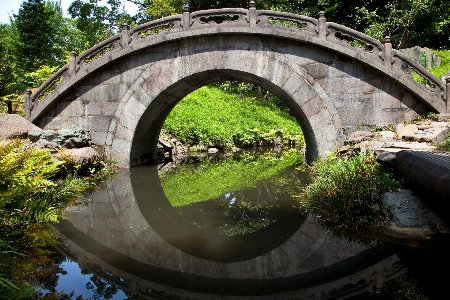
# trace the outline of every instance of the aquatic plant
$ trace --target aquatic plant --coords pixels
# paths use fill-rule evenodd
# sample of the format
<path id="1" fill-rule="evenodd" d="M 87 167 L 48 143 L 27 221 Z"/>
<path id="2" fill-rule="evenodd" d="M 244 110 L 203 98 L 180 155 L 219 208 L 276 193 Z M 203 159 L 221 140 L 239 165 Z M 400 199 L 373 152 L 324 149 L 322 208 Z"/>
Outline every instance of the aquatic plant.
<path id="1" fill-rule="evenodd" d="M 400 182 L 393 178 L 393 174 L 376 161 L 375 155 L 363 153 L 346 159 L 338 158 L 334 153 L 326 159 L 315 162 L 311 168 L 312 176 L 312 182 L 304 190 L 299 199 L 302 208 L 307 210 L 320 224 L 333 229 L 354 229 L 364 227 L 372 227 L 382 224 L 390 219 L 389 209 L 382 203 L 381 198 L 382 193 L 400 187 Z"/>

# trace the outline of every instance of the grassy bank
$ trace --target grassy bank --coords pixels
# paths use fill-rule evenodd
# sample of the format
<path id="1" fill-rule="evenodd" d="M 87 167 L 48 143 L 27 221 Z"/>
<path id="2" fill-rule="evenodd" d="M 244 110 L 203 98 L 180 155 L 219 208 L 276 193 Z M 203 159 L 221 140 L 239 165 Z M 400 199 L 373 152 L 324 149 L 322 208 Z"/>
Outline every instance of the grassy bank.
<path id="1" fill-rule="evenodd" d="M 273 144 L 277 137 L 289 144 L 304 144 L 302 132 L 295 118 L 291 116 L 285 106 L 280 102 L 256 99 L 253 97 L 243 96 L 233 93 L 229 93 L 216 87 L 205 86 L 193 92 L 184 98 L 172 111 L 166 120 L 163 127 L 165 132 L 176 137 L 183 143 L 189 145 L 196 145 L 200 143 L 220 148 L 235 146 L 241 147 L 265 144 Z"/>
<path id="2" fill-rule="evenodd" d="M 329 228 L 337 230 L 342 229 L 355 229 L 365 227 L 374 227 L 387 222 L 390 218 L 389 209 L 382 203 L 381 198 L 382 193 L 398 188 L 401 183 L 394 178 L 392 173 L 377 162 L 375 154 L 359 154 L 349 158 L 339 158 L 335 155 L 330 155 L 327 159 L 316 161 L 311 168 L 312 176 L 312 183 L 306 187 L 300 198 L 301 205 L 305 209 L 323 225 Z"/>

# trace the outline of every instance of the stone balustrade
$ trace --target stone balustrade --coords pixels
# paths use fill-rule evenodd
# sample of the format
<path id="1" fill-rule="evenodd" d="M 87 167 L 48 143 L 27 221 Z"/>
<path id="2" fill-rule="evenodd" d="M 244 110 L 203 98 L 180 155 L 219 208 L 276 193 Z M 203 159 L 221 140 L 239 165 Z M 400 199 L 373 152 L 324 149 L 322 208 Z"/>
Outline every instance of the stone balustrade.
<path id="1" fill-rule="evenodd" d="M 189 7 L 185 7 L 183 14 L 167 17 L 137 26 L 130 30 L 125 24 L 120 33 L 96 45 L 78 56 L 72 52 L 69 64 L 62 67 L 40 87 L 36 91 L 33 95 L 26 94 L 26 117 L 32 121 L 39 117 L 53 101 L 88 74 L 95 71 L 109 62 L 156 43 L 161 43 L 167 40 L 201 34 L 206 29 L 216 28 L 221 30 L 215 32 L 225 32 L 229 30 L 234 33 L 278 35 L 284 32 L 284 36 L 292 39 L 305 41 L 312 44 L 334 50 L 342 54 L 353 55 L 353 58 L 376 67 L 394 80 L 404 85 L 435 110 L 439 112 L 449 111 L 449 83 L 444 83 L 410 58 L 393 48 L 388 36 L 383 44 L 373 38 L 347 27 L 327 21 L 322 11 L 318 19 L 289 13 L 256 9 L 254 1 L 250 1 L 250 9 L 234 8 L 216 9 L 201 11 L 189 12 Z M 414 72 L 422 78 L 421 82 L 417 82 L 411 77 Z"/>

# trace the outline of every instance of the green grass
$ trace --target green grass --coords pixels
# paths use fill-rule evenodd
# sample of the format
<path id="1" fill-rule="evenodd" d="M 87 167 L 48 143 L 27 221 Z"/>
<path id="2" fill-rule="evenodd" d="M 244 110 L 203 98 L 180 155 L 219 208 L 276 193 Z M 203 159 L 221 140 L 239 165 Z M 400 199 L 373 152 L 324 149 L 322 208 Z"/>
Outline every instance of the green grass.
<path id="1" fill-rule="evenodd" d="M 254 186 L 257 182 L 271 177 L 275 175 L 289 167 L 302 162 L 300 151 L 292 149 L 278 155 L 275 153 L 269 153 L 262 155 L 244 155 L 237 157 L 229 157 L 218 163 L 212 160 L 205 160 L 196 166 L 188 165 L 182 165 L 174 172 L 165 173 L 161 177 L 161 183 L 164 191 L 172 206 L 177 207 L 186 205 L 190 203 L 195 203 L 205 201 L 216 198 L 228 191 L 242 189 Z"/>
<path id="2" fill-rule="evenodd" d="M 289 114 L 286 108 L 283 108 L 271 101 L 258 100 L 250 97 L 240 97 L 236 94 L 228 93 L 216 87 L 205 86 L 193 92 L 184 98 L 172 111 L 167 118 L 163 127 L 166 133 L 174 135 L 184 143 L 190 145 L 195 145 L 201 143 L 221 148 L 234 145 L 239 147 L 263 144 L 273 144 L 275 137 L 280 137 L 287 143 L 296 144 L 303 144 L 304 140 L 301 130 L 294 117 Z"/>
<path id="3" fill-rule="evenodd" d="M 389 209 L 382 203 L 381 198 L 382 193 L 399 187 L 400 183 L 394 179 L 392 173 L 386 170 L 377 162 L 374 154 L 361 154 L 347 159 L 339 159 L 335 155 L 331 155 L 325 160 L 315 162 L 311 170 L 313 175 L 311 184 L 306 187 L 300 198 L 301 205 L 305 209 L 323 225 L 332 229 L 355 229 L 363 227 L 374 227 L 380 225 L 390 219 Z"/>
<path id="4" fill-rule="evenodd" d="M 437 144 L 438 149 L 442 151 L 446 151 L 450 152 L 450 133 L 447 138 L 443 141 L 442 142 Z"/>

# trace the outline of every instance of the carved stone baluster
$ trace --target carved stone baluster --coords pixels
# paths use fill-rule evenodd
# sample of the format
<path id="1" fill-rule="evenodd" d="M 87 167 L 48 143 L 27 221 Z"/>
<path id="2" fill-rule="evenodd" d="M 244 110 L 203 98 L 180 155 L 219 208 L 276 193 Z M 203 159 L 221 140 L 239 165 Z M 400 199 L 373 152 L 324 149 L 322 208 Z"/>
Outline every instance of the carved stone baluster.
<path id="1" fill-rule="evenodd" d="M 447 78 L 446 79 L 446 112 L 450 112 L 450 77 L 449 77 Z"/>
<path id="2" fill-rule="evenodd" d="M 385 66 L 389 69 L 392 69 L 392 45 L 390 36 L 386 36 L 385 38 L 384 49 L 384 62 Z"/>
<path id="3" fill-rule="evenodd" d="M 250 1 L 249 12 L 249 23 L 250 27 L 256 27 L 257 19 L 256 21 L 257 17 L 256 6 L 255 1 Z"/>
<path id="4" fill-rule="evenodd" d="M 129 35 L 129 25 L 127 24 L 123 24 L 122 29 L 121 36 L 121 40 L 120 45 L 121 43 L 122 48 L 124 48 L 128 47 Z"/>
<path id="5" fill-rule="evenodd" d="M 188 4 L 185 4 L 183 8 L 184 12 L 183 13 L 183 18 L 182 22 L 183 26 L 183 30 L 185 30 L 185 31 L 190 29 L 190 14 L 189 9 L 190 9 Z"/>
<path id="6" fill-rule="evenodd" d="M 76 69 L 76 61 L 77 53 L 73 51 L 70 53 L 71 57 L 69 61 L 69 76 L 75 76 L 77 70 Z"/>
<path id="7" fill-rule="evenodd" d="M 325 13 L 324 11 L 320 11 L 319 15 L 318 24 L 319 38 L 322 39 L 326 39 L 327 33 L 327 26 L 326 22 Z"/>
<path id="8" fill-rule="evenodd" d="M 32 92 L 31 89 L 27 89 L 25 95 L 25 118 L 28 119 L 30 118 L 32 109 L 33 109 L 33 105 L 31 101 L 31 96 Z"/>

